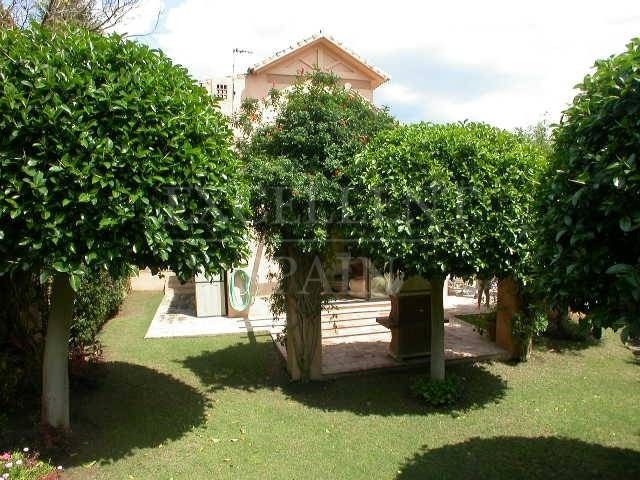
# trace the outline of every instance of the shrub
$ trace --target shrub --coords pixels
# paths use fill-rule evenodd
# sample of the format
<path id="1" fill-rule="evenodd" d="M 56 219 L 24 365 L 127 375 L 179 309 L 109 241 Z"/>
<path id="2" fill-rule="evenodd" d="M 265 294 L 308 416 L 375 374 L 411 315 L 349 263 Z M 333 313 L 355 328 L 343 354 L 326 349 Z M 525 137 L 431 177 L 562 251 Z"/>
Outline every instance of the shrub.
<path id="1" fill-rule="evenodd" d="M 321 305 L 328 297 L 319 282 L 307 280 L 308 275 L 315 275 L 316 268 L 324 269 L 323 262 L 332 263 L 336 237 L 342 228 L 343 218 L 339 215 L 349 178 L 346 172 L 349 164 L 377 132 L 390 127 L 395 123 L 386 110 L 379 110 L 355 91 L 344 87 L 337 76 L 316 70 L 301 77 L 287 91 L 272 90 L 263 102 L 245 102 L 237 122 L 247 137 L 239 146 L 251 183 L 250 201 L 253 208 L 253 226 L 265 244 L 268 252 L 280 264 L 279 291 L 272 299 L 272 312 L 277 315 L 287 312 L 287 341 L 289 368 L 293 373 L 299 370 L 301 379 L 307 380 L 317 373 L 311 371 L 320 355 L 316 344 L 320 335 Z M 273 121 L 261 117 L 268 112 L 274 113 Z"/>
<path id="2" fill-rule="evenodd" d="M 515 314 L 512 321 L 512 333 L 514 337 L 524 341 L 530 339 L 543 333 L 548 328 L 548 321 L 546 313 L 538 310 L 529 311 L 525 309 L 525 310 Z"/>
<path id="3" fill-rule="evenodd" d="M 10 288 L 6 303 L 0 304 L 0 406 L 15 405 L 18 398 L 37 395 L 41 388 L 41 376 L 40 372 L 43 350 L 43 333 L 46 327 L 46 312 L 48 308 L 48 288 L 39 284 L 37 279 L 28 275 L 19 278 L 14 276 L 14 282 L 3 282 L 9 278 L 2 277 L 2 283 Z M 74 304 L 74 316 L 71 327 L 70 345 L 73 360 L 84 360 L 87 354 L 92 355 L 101 350 L 96 342 L 96 335 L 107 320 L 116 314 L 127 293 L 128 287 L 128 278 L 114 279 L 105 271 L 97 275 L 83 277 Z M 73 372 L 79 374 L 77 369 Z"/>
<path id="4" fill-rule="evenodd" d="M 502 277 L 519 272 L 529 261 L 532 250 L 532 225 L 535 219 L 535 193 L 546 162 L 543 152 L 525 138 L 481 123 L 460 123 L 441 125 L 421 123 L 388 130 L 375 137 L 365 150 L 350 163 L 354 201 L 349 216 L 361 222 L 352 224 L 351 238 L 361 242 L 371 257 L 381 265 L 392 259 L 398 259 L 397 267 L 407 274 L 417 274 L 425 277 L 444 276 L 444 272 L 460 276 L 479 274 Z"/>
<path id="5" fill-rule="evenodd" d="M 533 338 L 545 332 L 549 324 L 546 311 L 542 310 L 535 306 L 529 305 L 513 316 L 511 328 L 513 336 L 518 343 L 519 352 L 518 353 L 518 360 L 523 361 L 527 361 L 530 355 Z"/>
<path id="6" fill-rule="evenodd" d="M 594 328 L 588 317 L 580 315 L 576 318 L 572 318 L 572 315 L 566 314 L 561 317 L 559 323 L 559 337 L 565 340 L 583 342 L 591 339 L 592 332 Z"/>
<path id="7" fill-rule="evenodd" d="M 462 380 L 453 375 L 450 375 L 443 380 L 434 380 L 424 377 L 419 378 L 411 387 L 412 391 L 423 401 L 429 405 L 436 407 L 442 407 L 449 406 L 457 402 L 462 397 Z"/>
<path id="8" fill-rule="evenodd" d="M 100 329 L 106 321 L 115 315 L 126 296 L 129 284 L 128 278 L 114 279 L 106 271 L 94 276 L 84 277 L 78 290 L 74 305 L 74 317 L 71 329 L 71 347 L 83 349 L 93 344 Z"/>
<path id="9" fill-rule="evenodd" d="M 40 390 L 41 376 L 39 372 L 42 363 L 43 335 L 47 323 L 42 320 L 47 317 L 48 305 L 48 285 L 41 285 L 36 275 L 21 272 L 10 277 L 0 277 L 0 407 L 14 403 L 25 395 L 36 395 Z"/>
<path id="10" fill-rule="evenodd" d="M 546 159 L 541 151 L 528 140 L 509 132 L 480 123 L 461 123 L 440 125 L 422 123 L 398 127 L 378 134 L 349 165 L 354 200 L 348 216 L 360 222 L 351 224 L 350 237 L 360 245 L 378 266 L 389 265 L 392 272 L 402 271 L 406 275 L 418 275 L 428 279 L 436 293 L 440 292 L 446 274 L 464 277 L 476 273 L 486 278 L 516 275 L 529 263 L 532 251 L 536 190 Z M 431 366 L 433 378 L 444 378 L 444 332 L 441 321 L 442 309 L 432 310 L 432 343 L 443 347 L 431 349 Z"/>

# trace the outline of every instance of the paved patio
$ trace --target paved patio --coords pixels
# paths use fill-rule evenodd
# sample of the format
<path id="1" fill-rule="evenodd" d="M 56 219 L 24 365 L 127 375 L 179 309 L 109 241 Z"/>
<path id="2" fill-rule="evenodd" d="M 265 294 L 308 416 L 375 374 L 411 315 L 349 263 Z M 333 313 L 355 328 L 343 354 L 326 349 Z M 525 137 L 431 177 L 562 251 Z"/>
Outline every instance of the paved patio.
<path id="1" fill-rule="evenodd" d="M 389 355 L 388 348 L 392 336 L 388 329 L 377 323 L 376 318 L 388 314 L 390 309 L 389 302 L 354 302 L 352 306 L 342 304 L 331 314 L 323 315 L 322 328 L 322 367 L 323 375 L 328 377 L 373 370 L 406 369 L 418 365 L 428 364 L 428 356 L 400 362 Z M 444 316 L 450 320 L 445 325 L 445 360 L 447 364 L 493 360 L 506 358 L 509 353 L 478 333 L 473 326 L 457 318 L 456 315 L 468 313 L 479 313 L 475 301 L 467 297 L 449 297 L 449 304 Z M 286 359 L 286 349 L 277 340 L 277 334 L 271 333 L 275 343 L 284 359 Z"/>
<path id="2" fill-rule="evenodd" d="M 376 318 L 386 315 L 390 312 L 390 301 L 343 300 L 335 302 L 322 315 L 323 374 L 328 377 L 369 370 L 384 369 L 402 369 L 416 365 L 428 363 L 428 358 L 420 358 L 407 361 L 397 361 L 388 354 L 388 346 L 392 335 L 387 328 L 377 323 Z M 187 285 L 176 289 L 168 289 L 146 333 L 145 338 L 181 337 L 263 332 L 271 335 L 282 356 L 286 359 L 286 349 L 276 340 L 284 325 L 284 319 L 274 319 L 269 310 L 268 298 L 258 298 L 250 310 L 248 319 L 224 317 L 195 317 L 194 292 Z M 444 316 L 450 320 L 445 327 L 445 358 L 448 363 L 468 361 L 479 361 L 504 358 L 507 352 L 475 331 L 473 326 L 457 318 L 459 314 L 485 312 L 484 307 L 479 311 L 474 298 L 450 296 L 447 300 Z"/>
<path id="3" fill-rule="evenodd" d="M 274 319 L 269 310 L 269 303 L 264 299 L 258 298 L 250 310 L 248 319 L 221 316 L 217 317 L 196 317 L 194 293 L 187 290 L 179 291 L 168 289 L 152 320 L 144 338 L 192 337 L 254 332 L 264 332 L 281 331 L 284 320 Z"/>

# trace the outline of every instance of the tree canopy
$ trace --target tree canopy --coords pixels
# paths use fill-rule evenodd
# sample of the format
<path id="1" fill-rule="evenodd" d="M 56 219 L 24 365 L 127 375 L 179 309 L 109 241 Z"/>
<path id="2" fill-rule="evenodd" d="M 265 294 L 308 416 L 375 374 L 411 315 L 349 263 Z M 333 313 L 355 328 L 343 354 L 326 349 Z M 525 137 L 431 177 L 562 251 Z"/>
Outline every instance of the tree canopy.
<path id="1" fill-rule="evenodd" d="M 50 28 L 58 28 L 70 25 L 81 27 L 97 32 L 104 32 L 121 22 L 123 18 L 140 4 L 140 0 L 0 0 L 0 27 L 9 27 L 28 28 L 33 22 Z"/>
<path id="2" fill-rule="evenodd" d="M 130 265 L 150 266 L 153 270 L 172 268 L 182 279 L 191 276 L 202 266 L 209 272 L 238 263 L 245 251 L 245 193 L 238 163 L 231 149 L 231 133 L 223 116 L 182 67 L 174 66 L 165 55 L 117 36 L 103 37 L 75 29 L 59 34 L 40 28 L 25 31 L 13 30 L 0 32 L 0 78 L 3 90 L 0 105 L 0 275 L 16 269 L 66 272 L 73 276 L 89 269 L 107 268 L 114 272 Z"/>
<path id="3" fill-rule="evenodd" d="M 357 219 L 351 232 L 368 254 L 380 264 L 393 261 L 393 268 L 428 278 L 434 276 L 478 274 L 504 276 L 520 272 L 530 259 L 533 239 L 534 196 L 545 159 L 543 153 L 524 137 L 479 123 L 465 123 L 438 125 L 421 123 L 397 128 L 382 133 L 369 144 L 364 152 L 356 157 L 348 172 L 353 180 L 350 216 Z"/>
<path id="4" fill-rule="evenodd" d="M 640 39 L 633 39 L 624 53 L 596 62 L 594 73 L 586 76 L 578 87 L 579 91 L 572 104 L 564 113 L 562 121 L 554 135 L 555 151 L 549 173 L 550 180 L 541 203 L 543 214 L 540 265 L 541 280 L 552 301 L 557 305 L 590 314 L 596 325 L 617 327 L 628 326 L 624 333 L 640 334 L 640 160 L 640 131 L 638 127 L 638 113 L 640 109 Z"/>
<path id="5" fill-rule="evenodd" d="M 248 140 L 242 148 L 246 168 L 251 181 L 251 201 L 254 213 L 254 227 L 276 251 L 284 238 L 301 251 L 322 252 L 329 248 L 331 235 L 336 233 L 341 221 L 339 210 L 343 200 L 343 191 L 348 185 L 347 167 L 355 156 L 379 132 L 395 123 L 386 110 L 377 108 L 353 90 L 344 87 L 337 76 L 319 71 L 314 71 L 301 76 L 291 88 L 281 92 L 272 90 L 264 106 L 255 102 L 246 102 L 243 107 L 244 117 L 258 127 L 248 132 Z"/>

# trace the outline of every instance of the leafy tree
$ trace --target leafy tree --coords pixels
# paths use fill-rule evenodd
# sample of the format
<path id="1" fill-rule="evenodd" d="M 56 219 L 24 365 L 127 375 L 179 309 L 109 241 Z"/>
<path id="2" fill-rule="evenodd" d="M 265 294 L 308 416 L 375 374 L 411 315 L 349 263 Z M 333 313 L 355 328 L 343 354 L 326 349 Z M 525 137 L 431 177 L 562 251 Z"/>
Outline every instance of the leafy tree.
<path id="1" fill-rule="evenodd" d="M 131 11 L 139 5 L 140 0 L 0 0 L 0 27 L 12 27 L 27 28 L 30 24 L 35 23 L 51 28 L 72 25 L 85 28 L 95 32 L 103 32 L 115 26 Z"/>
<path id="2" fill-rule="evenodd" d="M 67 354 L 74 293 L 79 277 L 108 269 L 116 278 L 127 272 L 130 265 L 148 266 L 154 271 L 171 268 L 184 280 L 202 269 L 209 274 L 237 263 L 246 251 L 244 217 L 246 196 L 237 161 L 231 149 L 231 133 L 225 119 L 206 94 L 185 72 L 162 54 L 116 36 L 105 37 L 78 30 L 54 33 L 38 27 L 27 30 L 0 31 L 0 78 L 3 92 L 0 101 L 0 276 L 25 271 L 41 272 L 41 282 L 52 277 L 52 292 L 43 367 L 43 421 L 55 427 L 69 428 Z"/>
<path id="3" fill-rule="evenodd" d="M 463 276 L 473 274 L 503 277 L 520 273 L 531 257 L 533 208 L 535 189 L 546 159 L 539 149 L 520 136 L 482 124 L 469 123 L 438 125 L 420 123 L 383 132 L 370 143 L 364 152 L 356 157 L 349 170 L 354 198 L 350 214 L 359 218 L 351 234 L 378 264 L 387 263 L 408 275 L 419 275 L 430 280 L 432 287 L 432 323 L 431 372 L 434 379 L 444 379 L 444 362 L 442 288 L 446 274 Z"/>
<path id="4" fill-rule="evenodd" d="M 319 375 L 321 301 L 326 291 L 323 275 L 325 262 L 331 257 L 335 239 L 341 233 L 342 219 L 339 213 L 345 189 L 350 181 L 345 172 L 349 164 L 377 132 L 395 123 L 385 110 L 379 110 L 354 91 L 344 87 L 336 76 L 318 71 L 301 76 L 290 89 L 281 92 L 273 90 L 263 104 L 255 101 L 245 102 L 237 124 L 246 133 L 246 140 L 240 144 L 251 185 L 251 202 L 254 214 L 253 226 L 266 245 L 270 255 L 279 262 L 281 268 L 280 285 L 283 296 L 277 296 L 275 303 L 277 313 L 287 312 L 287 348 L 291 375 L 306 380 Z"/>
<path id="5" fill-rule="evenodd" d="M 640 131 L 638 127 L 638 113 L 640 109 L 640 39 L 633 39 L 624 53 L 596 62 L 595 72 L 585 77 L 571 106 L 564 113 L 563 120 L 554 134 L 555 152 L 549 173 L 550 181 L 542 201 L 543 218 L 540 263 L 542 284 L 556 306 L 587 313 L 597 327 L 624 327 L 623 336 L 640 335 L 640 162 Z"/>
<path id="6" fill-rule="evenodd" d="M 546 120 L 537 122 L 537 123 L 526 128 L 516 128 L 515 133 L 529 140 L 549 157 L 551 156 L 553 149 L 553 143 L 552 136 L 553 130 Z"/>
<path id="7" fill-rule="evenodd" d="M 0 28 L 11 28 L 15 26 L 14 19 L 11 11 L 6 8 L 1 2 L 0 4 Z"/>
<path id="8" fill-rule="evenodd" d="M 40 381 L 35 378 L 42 362 L 38 360 L 42 357 L 44 338 L 39 332 L 46 324 L 49 289 L 49 282 L 41 284 L 39 280 L 39 272 L 30 271 L 8 276 L 0 276 L 0 291 L 7 292 L 8 301 L 0 302 L 0 322 L 4 324 L 0 330 L 0 347 L 4 352 L 6 361 L 0 361 L 0 376 L 21 379 L 19 383 L 13 383 L 14 388 L 9 388 L 0 395 L 15 400 L 21 396 L 16 393 L 19 388 L 21 394 L 40 390 Z M 33 0 L 0 0 L 0 28 L 29 28 L 33 22 L 51 28 L 64 29 L 68 24 L 99 32 L 113 27 L 138 5 L 139 0 Z M 95 289 L 106 288 L 101 279 L 110 277 L 105 274 L 83 279 L 82 287 L 91 286 Z M 78 317 L 74 316 L 72 328 L 77 327 Z M 76 295 L 76 303 L 83 302 L 82 295 Z M 46 299 L 42 302 L 33 302 L 33 297 Z M 33 308 L 37 304 L 41 308 Z"/>

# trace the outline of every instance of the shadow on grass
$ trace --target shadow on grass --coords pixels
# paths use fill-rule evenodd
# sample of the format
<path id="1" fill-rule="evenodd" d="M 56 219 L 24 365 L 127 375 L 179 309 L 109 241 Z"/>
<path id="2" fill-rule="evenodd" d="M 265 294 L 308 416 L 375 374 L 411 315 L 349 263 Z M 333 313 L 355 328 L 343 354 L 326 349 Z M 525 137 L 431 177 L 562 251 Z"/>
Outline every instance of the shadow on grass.
<path id="1" fill-rule="evenodd" d="M 345 377 L 327 381 L 303 384 L 290 382 L 278 353 L 271 342 L 241 343 L 220 350 L 204 352 L 199 355 L 186 358 L 181 364 L 196 374 L 205 386 L 213 392 L 229 389 L 236 389 L 250 392 L 267 389 L 280 391 L 293 400 L 310 407 L 325 411 L 348 411 L 361 415 L 386 415 L 425 414 L 430 412 L 451 413 L 461 410 L 477 408 L 499 402 L 506 392 L 506 383 L 482 366 L 468 364 L 452 366 L 447 371 L 465 379 L 465 394 L 460 402 L 452 408 L 435 410 L 427 407 L 410 393 L 410 387 L 417 375 L 416 371 L 372 373 Z M 422 365 L 418 371 L 426 373 L 427 367 Z"/>
<path id="2" fill-rule="evenodd" d="M 397 480 L 408 480 L 434 478 L 443 480 L 472 478 L 477 479 L 557 479 L 561 480 L 588 479 L 640 479 L 640 452 L 632 450 L 607 447 L 567 438 L 545 437 L 531 438 L 506 436 L 486 439 L 472 439 L 465 442 L 419 453 L 400 469 Z"/>
<path id="3" fill-rule="evenodd" d="M 593 338 L 588 338 L 584 340 L 573 340 L 544 336 L 536 339 L 535 342 L 535 348 L 544 352 L 567 353 L 576 353 L 597 346 L 601 345 L 601 341 Z"/>
<path id="4" fill-rule="evenodd" d="M 204 396 L 192 387 L 166 374 L 138 365 L 120 362 L 107 362 L 96 367 L 98 375 L 102 377 L 101 385 L 89 391 L 72 394 L 72 405 L 74 434 L 69 457 L 64 460 L 65 465 L 72 466 L 89 462 L 106 463 L 123 458 L 132 453 L 134 449 L 156 447 L 165 441 L 177 439 L 193 428 L 205 423 L 205 410 L 207 402 Z"/>

